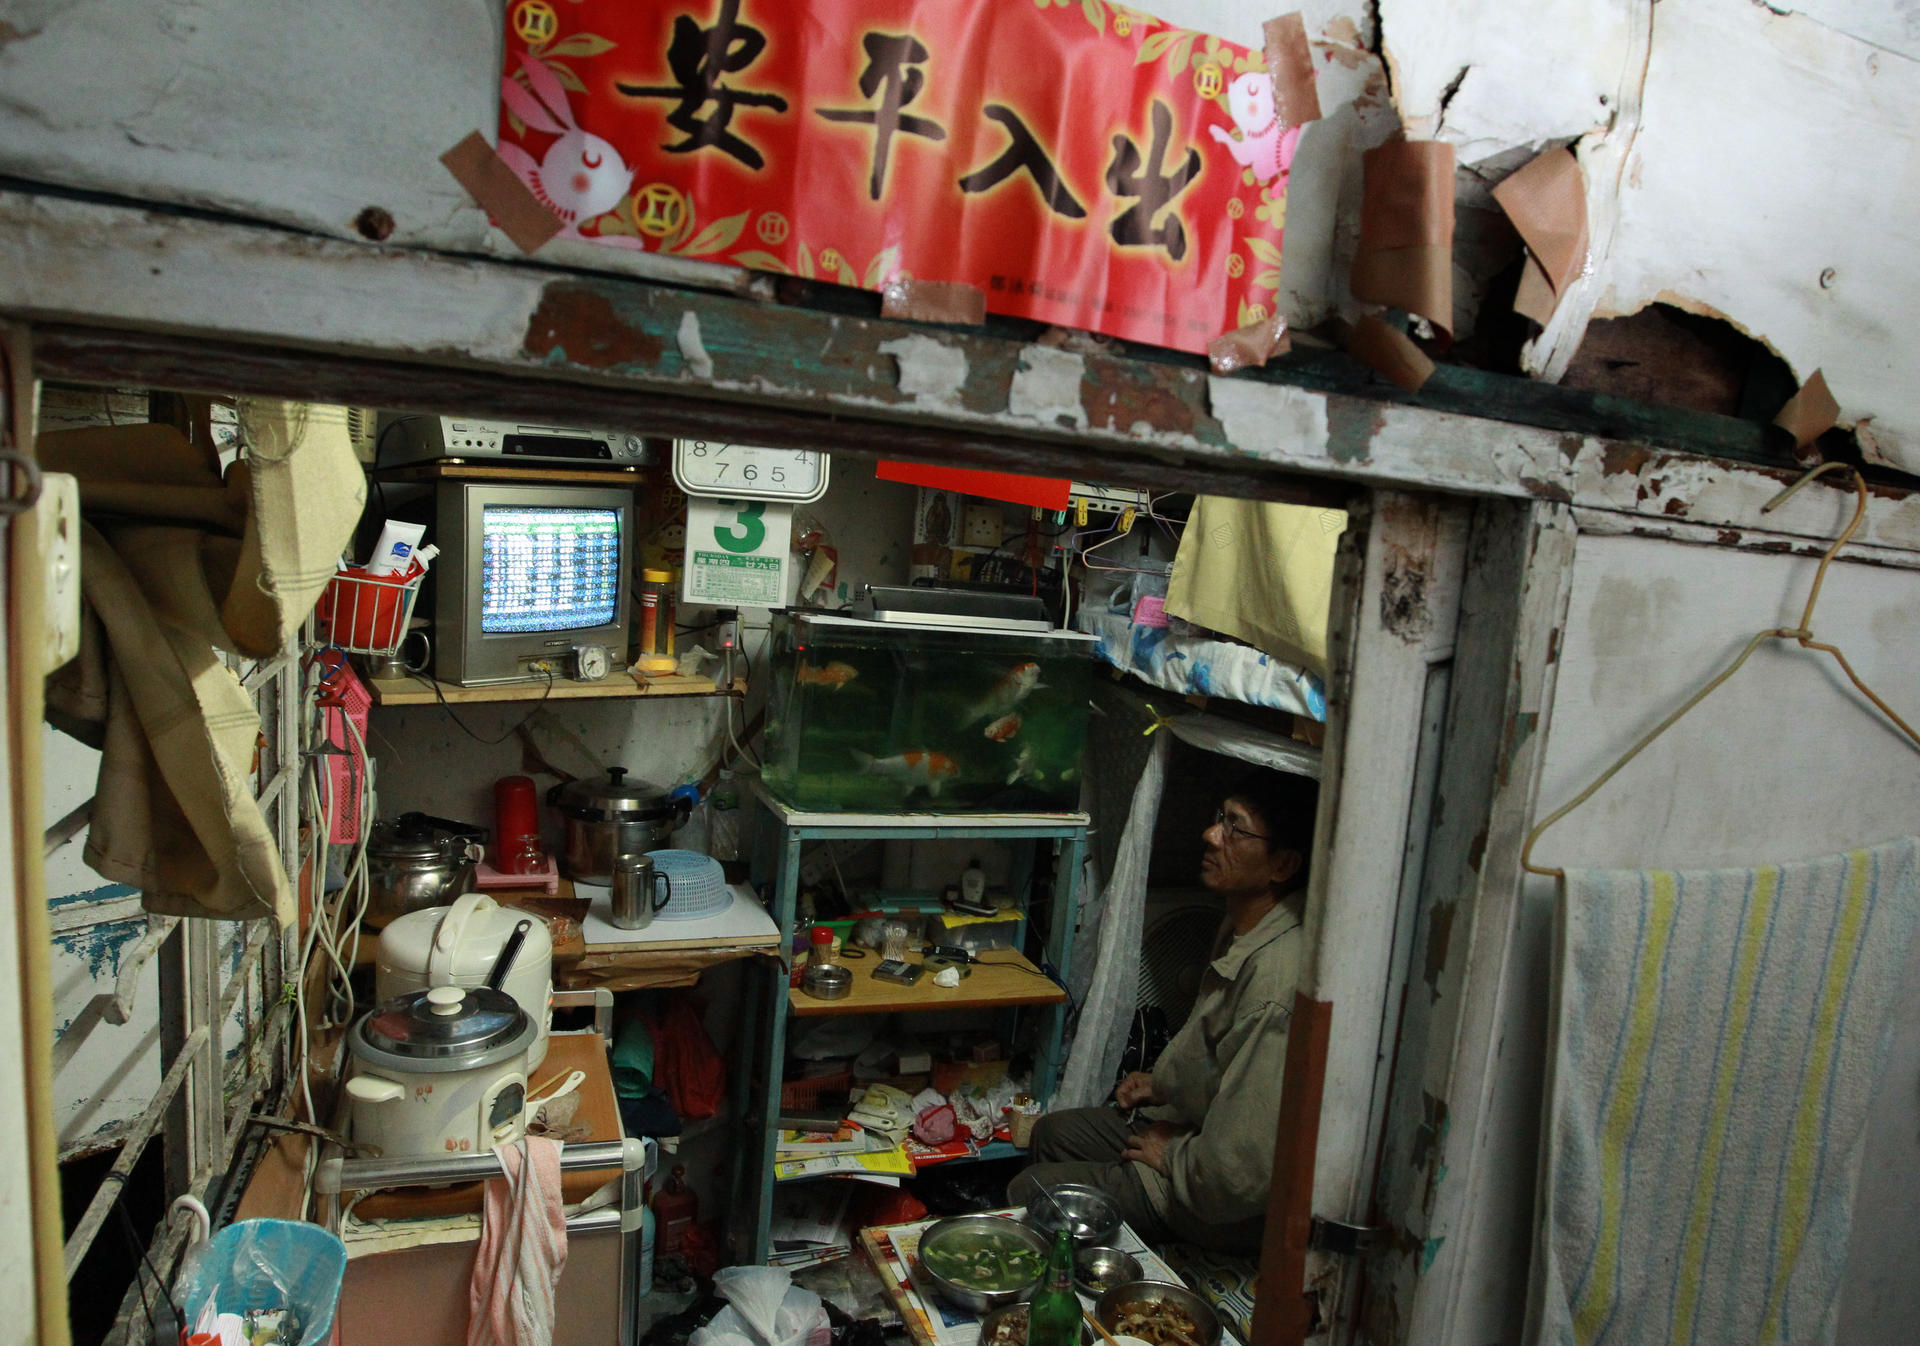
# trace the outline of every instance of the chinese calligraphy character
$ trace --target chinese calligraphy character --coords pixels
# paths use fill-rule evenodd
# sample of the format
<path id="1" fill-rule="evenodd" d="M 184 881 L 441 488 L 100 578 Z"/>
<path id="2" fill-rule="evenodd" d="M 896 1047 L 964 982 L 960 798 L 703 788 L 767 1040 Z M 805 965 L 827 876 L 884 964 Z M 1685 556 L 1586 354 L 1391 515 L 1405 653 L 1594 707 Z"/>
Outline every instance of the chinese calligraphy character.
<path id="1" fill-rule="evenodd" d="M 1187 243 L 1185 231 L 1177 211 L 1169 213 L 1164 223 L 1154 225 L 1154 220 L 1198 175 L 1202 163 L 1198 151 L 1189 146 L 1183 165 L 1172 174 L 1163 173 L 1163 163 L 1171 132 L 1171 112 L 1163 102 L 1154 99 L 1151 110 L 1152 138 L 1146 165 L 1143 171 L 1138 147 L 1130 137 L 1117 133 L 1113 138 L 1114 155 L 1104 175 L 1108 188 L 1118 196 L 1139 198 L 1137 202 L 1115 217 L 1109 229 L 1114 242 L 1123 246 L 1161 246 L 1175 262 L 1184 258 Z"/>
<path id="2" fill-rule="evenodd" d="M 922 92 L 926 76 L 916 67 L 931 57 L 927 48 L 909 34 L 893 35 L 875 31 L 867 33 L 862 41 L 869 60 L 858 82 L 864 97 L 881 97 L 877 109 L 832 109 L 819 111 L 818 116 L 831 121 L 874 125 L 876 132 L 869 187 L 871 199 L 879 200 L 883 192 L 889 163 L 892 138 L 896 131 L 938 141 L 946 139 L 946 130 L 933 120 L 901 112 Z"/>
<path id="3" fill-rule="evenodd" d="M 723 76 L 740 73 L 759 58 L 767 44 L 765 33 L 739 21 L 740 0 L 721 0 L 713 26 L 704 30 L 686 14 L 676 17 L 667 54 L 668 67 L 677 84 L 665 86 L 615 85 L 626 96 L 641 98 L 678 98 L 678 106 L 666 116 L 667 123 L 688 137 L 679 143 L 662 146 L 669 153 L 691 153 L 711 146 L 757 171 L 766 163 L 760 151 L 729 128 L 737 104 L 786 112 L 787 100 L 775 94 L 734 89 L 723 83 Z"/>
<path id="4" fill-rule="evenodd" d="M 1000 104 L 986 104 L 983 115 L 1005 127 L 1011 137 L 1007 148 L 989 164 L 961 178 L 958 183 L 963 194 L 984 192 L 1022 170 L 1030 174 L 1049 208 L 1057 214 L 1073 219 L 1085 218 L 1087 211 L 1066 187 L 1057 170 L 1032 132 L 1010 108 Z"/>

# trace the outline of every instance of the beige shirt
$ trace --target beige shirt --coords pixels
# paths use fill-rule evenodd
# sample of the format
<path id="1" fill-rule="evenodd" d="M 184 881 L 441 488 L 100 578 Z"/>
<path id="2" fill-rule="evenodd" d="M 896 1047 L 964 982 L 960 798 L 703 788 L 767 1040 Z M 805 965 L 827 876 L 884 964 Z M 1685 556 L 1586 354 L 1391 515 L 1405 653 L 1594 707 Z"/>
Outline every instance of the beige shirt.
<path id="1" fill-rule="evenodd" d="M 1218 1246 L 1222 1239 L 1257 1246 L 1270 1183 L 1289 1022 L 1304 948 L 1298 897 L 1280 903 L 1244 935 L 1233 935 L 1230 924 L 1223 924 L 1190 1017 L 1160 1055 L 1151 1072 L 1160 1102 L 1145 1115 L 1191 1129 L 1167 1144 L 1162 1173 L 1138 1166 L 1148 1197 L 1171 1228 L 1187 1237 L 1205 1229 L 1205 1242 Z"/>

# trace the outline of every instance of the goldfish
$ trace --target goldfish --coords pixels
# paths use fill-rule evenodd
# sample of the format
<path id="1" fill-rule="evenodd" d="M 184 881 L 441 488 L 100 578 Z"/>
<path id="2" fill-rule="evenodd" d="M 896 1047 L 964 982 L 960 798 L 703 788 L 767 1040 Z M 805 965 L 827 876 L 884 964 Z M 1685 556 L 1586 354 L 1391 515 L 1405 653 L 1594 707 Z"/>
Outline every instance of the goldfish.
<path id="1" fill-rule="evenodd" d="M 859 676 L 858 669 L 842 661 L 834 661 L 820 669 L 804 662 L 800 664 L 796 673 L 796 681 L 802 685 L 820 686 L 838 690 L 843 689 Z"/>
<path id="2" fill-rule="evenodd" d="M 937 797 L 945 783 L 958 775 L 958 765 L 952 758 L 939 752 L 911 751 L 887 758 L 877 758 L 857 750 L 850 750 L 862 773 L 880 775 L 908 785 L 924 787 L 932 795 Z"/>
<path id="3" fill-rule="evenodd" d="M 967 725 L 1008 715 L 1035 690 L 1045 684 L 1040 683 L 1041 670 L 1037 662 L 1027 661 L 1017 665 L 998 681 L 985 698 L 970 709 L 963 723 Z"/>
<path id="4" fill-rule="evenodd" d="M 1033 748 L 1029 745 L 1022 747 L 1015 762 L 1013 771 L 1007 778 L 1006 784 L 1010 786 L 1025 780 L 1031 780 L 1037 783 L 1044 779 L 1044 773 L 1035 769 Z"/>
<path id="5" fill-rule="evenodd" d="M 1018 734 L 1022 726 L 1022 717 L 1016 713 L 1008 713 L 988 725 L 984 732 L 986 737 L 995 742 L 1005 742 Z"/>

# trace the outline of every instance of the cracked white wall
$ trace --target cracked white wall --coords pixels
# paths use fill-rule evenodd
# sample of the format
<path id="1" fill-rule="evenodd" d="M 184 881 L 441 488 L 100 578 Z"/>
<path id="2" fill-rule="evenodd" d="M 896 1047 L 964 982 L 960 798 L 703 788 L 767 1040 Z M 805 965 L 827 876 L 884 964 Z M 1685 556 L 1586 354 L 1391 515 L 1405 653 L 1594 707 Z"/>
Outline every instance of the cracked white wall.
<path id="1" fill-rule="evenodd" d="M 1920 295 L 1911 220 L 1920 192 L 1920 0 L 1662 0 L 1546 0 L 1520 7 L 1487 0 L 1301 0 L 1326 116 L 1303 136 L 1289 192 L 1281 300 L 1296 328 L 1344 311 L 1360 186 L 1359 155 L 1400 128 L 1453 142 L 1460 160 L 1455 330 L 1471 333 L 1487 280 L 1512 259 L 1514 243 L 1487 192 L 1542 144 L 1574 142 L 1587 173 L 1595 266 L 1527 357 L 1537 375 L 1557 379 L 1577 348 L 1589 316 L 1630 312 L 1657 299 L 1720 315 L 1777 350 L 1801 377 L 1822 366 L 1844 412 L 1889 461 L 1920 466 L 1920 409 L 1902 394 L 1918 342 L 1907 319 Z M 0 0 L 0 174 L 215 210 L 351 239 L 361 209 L 380 205 L 397 221 L 389 245 L 504 254 L 508 247 L 434 159 L 471 130 L 493 127 L 505 0 L 457 0 L 426 7 L 351 0 L 320 7 L 273 0 Z M 1259 47 L 1262 21 L 1287 6 L 1274 0 L 1167 0 L 1147 6 L 1170 21 Z M 556 241 L 541 260 L 612 272 L 679 270 L 721 285 L 740 281 L 728 271 Z"/>

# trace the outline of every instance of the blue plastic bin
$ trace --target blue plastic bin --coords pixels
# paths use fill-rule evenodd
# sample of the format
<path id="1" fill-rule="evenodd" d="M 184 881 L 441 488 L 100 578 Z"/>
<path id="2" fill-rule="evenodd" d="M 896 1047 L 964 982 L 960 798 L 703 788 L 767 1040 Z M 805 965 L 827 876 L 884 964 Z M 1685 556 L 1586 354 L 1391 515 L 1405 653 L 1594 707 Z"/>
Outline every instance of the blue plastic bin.
<path id="1" fill-rule="evenodd" d="M 330 1336 L 346 1264 L 346 1252 L 339 1238 L 314 1223 L 261 1218 L 237 1222 L 219 1231 L 210 1241 L 191 1252 L 179 1287 L 188 1325 L 194 1325 L 211 1295 L 222 1312 L 244 1313 L 250 1309 L 286 1308 L 292 1311 L 300 1333 L 288 1346 L 318 1346 Z"/>

